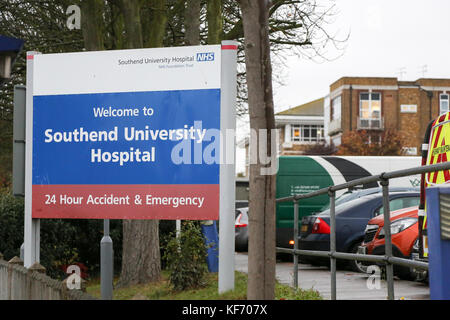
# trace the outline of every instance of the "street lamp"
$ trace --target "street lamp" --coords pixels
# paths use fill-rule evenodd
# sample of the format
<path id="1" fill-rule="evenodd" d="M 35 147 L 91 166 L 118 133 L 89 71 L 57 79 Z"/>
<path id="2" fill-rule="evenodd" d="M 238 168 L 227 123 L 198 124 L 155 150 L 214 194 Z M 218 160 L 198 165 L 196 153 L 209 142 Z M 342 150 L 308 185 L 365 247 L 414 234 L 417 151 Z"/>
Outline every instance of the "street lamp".
<path id="1" fill-rule="evenodd" d="M 19 54 L 23 47 L 24 41 L 20 39 L 10 37 L 2 36 L 0 34 L 0 84 L 4 83 L 10 79 L 12 67 L 16 59 L 18 54 Z"/>

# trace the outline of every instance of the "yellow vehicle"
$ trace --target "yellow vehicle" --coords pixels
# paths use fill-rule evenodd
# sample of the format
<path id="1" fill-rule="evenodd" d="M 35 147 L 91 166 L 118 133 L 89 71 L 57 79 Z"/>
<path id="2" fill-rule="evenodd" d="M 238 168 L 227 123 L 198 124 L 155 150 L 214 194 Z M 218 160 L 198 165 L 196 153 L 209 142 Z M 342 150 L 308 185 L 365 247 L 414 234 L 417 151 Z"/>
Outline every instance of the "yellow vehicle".
<path id="1" fill-rule="evenodd" d="M 428 165 L 446 162 L 450 159 L 450 112 L 447 112 L 430 122 L 426 131 L 422 148 L 422 165 Z M 421 181 L 421 199 L 419 207 L 419 251 L 420 259 L 428 260 L 427 222 L 425 194 L 425 189 L 430 186 L 450 182 L 450 170 L 444 170 L 442 171 L 433 172 L 422 174 Z"/>

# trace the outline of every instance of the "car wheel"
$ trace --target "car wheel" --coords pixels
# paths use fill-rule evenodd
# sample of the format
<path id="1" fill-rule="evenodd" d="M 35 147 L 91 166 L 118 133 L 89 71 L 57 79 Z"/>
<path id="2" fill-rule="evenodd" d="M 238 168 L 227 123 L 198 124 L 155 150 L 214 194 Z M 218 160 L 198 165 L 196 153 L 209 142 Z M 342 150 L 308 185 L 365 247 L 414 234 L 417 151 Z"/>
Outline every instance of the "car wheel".
<path id="1" fill-rule="evenodd" d="M 414 268 L 410 267 L 406 267 L 402 266 L 394 265 L 394 274 L 398 276 L 400 279 L 405 280 L 413 281 L 417 279 L 418 278 L 418 274 L 415 272 Z M 410 259 L 412 259 L 411 256 Z"/>
<path id="2" fill-rule="evenodd" d="M 238 252 L 247 252 L 248 250 L 248 241 L 244 242 L 245 241 L 239 241 L 241 242 L 236 242 L 235 245 L 235 251 Z"/>
<path id="3" fill-rule="evenodd" d="M 367 266 L 363 265 L 363 263 L 362 261 L 354 260 L 349 260 L 349 266 L 352 271 L 363 273 L 367 273 Z M 350 253 L 356 254 L 359 246 L 361 245 L 361 243 L 357 243 L 351 247 Z"/>

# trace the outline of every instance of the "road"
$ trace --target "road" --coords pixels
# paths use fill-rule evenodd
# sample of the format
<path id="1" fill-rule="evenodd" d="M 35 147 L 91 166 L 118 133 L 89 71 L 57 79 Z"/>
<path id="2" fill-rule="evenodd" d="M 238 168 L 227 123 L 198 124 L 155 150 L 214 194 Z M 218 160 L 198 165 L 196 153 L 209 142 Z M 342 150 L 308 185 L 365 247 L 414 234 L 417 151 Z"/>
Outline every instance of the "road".
<path id="1" fill-rule="evenodd" d="M 369 289 L 367 284 L 369 275 L 350 271 L 338 270 L 336 279 L 337 285 L 337 299 L 342 300 L 380 300 L 387 299 L 387 295 L 386 282 L 381 279 L 379 288 Z M 299 286 L 303 289 L 314 289 L 320 292 L 324 299 L 330 299 L 331 295 L 330 286 L 330 282 L 331 272 L 325 267 L 319 267 L 303 264 L 299 264 Z M 396 279 L 394 283 L 394 287 L 395 299 L 418 300 L 427 300 L 430 298 L 428 285 L 420 282 L 407 281 Z M 285 284 L 293 286 L 293 262 L 277 262 L 276 269 L 276 277 L 279 282 Z M 248 258 L 246 253 L 235 253 L 235 263 L 236 271 L 247 272 Z"/>

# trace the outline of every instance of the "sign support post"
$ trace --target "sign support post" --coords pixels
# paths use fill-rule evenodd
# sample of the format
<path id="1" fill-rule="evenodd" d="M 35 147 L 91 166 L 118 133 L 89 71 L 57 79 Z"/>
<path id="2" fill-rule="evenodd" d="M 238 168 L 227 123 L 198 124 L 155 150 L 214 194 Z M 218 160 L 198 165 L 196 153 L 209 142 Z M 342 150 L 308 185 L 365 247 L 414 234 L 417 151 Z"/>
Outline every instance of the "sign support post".
<path id="1" fill-rule="evenodd" d="M 25 147 L 26 151 L 25 156 L 25 193 L 24 236 L 24 267 L 29 268 L 34 262 L 40 262 L 40 219 L 32 219 L 32 163 L 33 159 L 32 155 L 33 139 L 33 96 L 34 56 L 40 53 L 31 51 L 30 51 L 27 55 L 26 100 L 26 142 Z"/>
<path id="2" fill-rule="evenodd" d="M 235 253 L 234 225 L 235 209 L 235 155 L 236 101 L 237 88 L 236 87 L 237 41 L 222 41 L 221 68 L 221 136 L 222 140 L 220 174 L 221 187 L 220 190 L 220 209 L 219 217 L 220 221 L 219 236 L 219 274 L 218 291 L 221 293 L 234 289 Z"/>
<path id="3" fill-rule="evenodd" d="M 110 220 L 105 218 L 104 223 L 104 236 L 103 236 L 100 244 L 101 256 L 101 266 L 100 264 L 101 272 L 101 298 L 104 300 L 112 300 L 113 296 L 113 244 L 112 240 L 110 236 Z"/>

